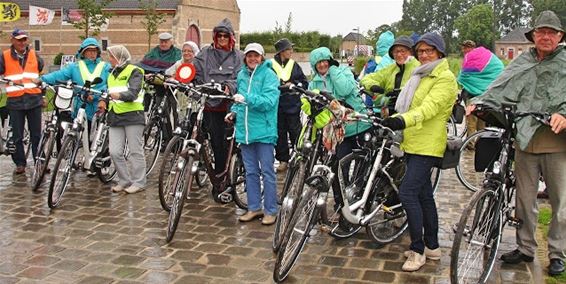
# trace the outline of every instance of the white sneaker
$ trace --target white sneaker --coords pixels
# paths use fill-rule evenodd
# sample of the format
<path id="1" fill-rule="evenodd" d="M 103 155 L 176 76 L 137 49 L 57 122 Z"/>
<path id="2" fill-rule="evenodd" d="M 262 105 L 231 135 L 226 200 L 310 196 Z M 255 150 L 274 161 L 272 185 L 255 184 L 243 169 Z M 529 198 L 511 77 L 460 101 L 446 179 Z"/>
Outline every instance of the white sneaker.
<path id="1" fill-rule="evenodd" d="M 115 192 L 116 193 L 124 191 L 124 190 L 126 187 L 122 185 L 118 184 L 116 185 L 111 188 L 112 192 Z"/>
<path id="2" fill-rule="evenodd" d="M 424 255 L 425 255 L 427 259 L 434 260 L 439 260 L 441 257 L 441 252 L 440 247 L 436 249 L 430 250 L 432 249 L 428 249 L 425 245 Z M 404 256 L 408 258 L 410 256 L 411 250 L 409 250 L 404 252 Z"/>
<path id="3" fill-rule="evenodd" d="M 123 190 L 129 194 L 131 194 L 139 192 L 144 190 L 144 188 L 138 186 L 132 185 L 127 188 Z"/>
<path id="4" fill-rule="evenodd" d="M 411 272 L 419 270 L 426 262 L 426 257 L 424 254 L 420 254 L 416 252 L 410 250 L 408 258 L 403 265 L 402 268 L 403 271 Z"/>

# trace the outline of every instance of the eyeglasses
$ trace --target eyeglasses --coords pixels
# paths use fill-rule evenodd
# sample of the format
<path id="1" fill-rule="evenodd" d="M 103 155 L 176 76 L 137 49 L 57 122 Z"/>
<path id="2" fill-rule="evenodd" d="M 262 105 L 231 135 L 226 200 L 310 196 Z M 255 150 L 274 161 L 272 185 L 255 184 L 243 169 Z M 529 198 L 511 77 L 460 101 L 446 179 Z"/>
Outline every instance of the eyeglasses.
<path id="1" fill-rule="evenodd" d="M 417 51 L 416 51 L 418 55 L 421 55 L 426 53 L 428 55 L 432 55 L 435 51 L 437 49 L 433 48 L 428 48 L 424 49 L 417 49 Z"/>
<path id="2" fill-rule="evenodd" d="M 404 54 L 409 53 L 409 50 L 405 48 L 397 48 L 393 50 L 392 53 L 395 54 Z"/>
<path id="3" fill-rule="evenodd" d="M 193 50 L 182 50 L 183 53 L 194 53 Z"/>
<path id="4" fill-rule="evenodd" d="M 561 32 L 556 30 L 550 29 L 535 29 L 534 32 L 535 35 L 538 36 L 555 36 L 559 34 Z"/>
<path id="5" fill-rule="evenodd" d="M 228 34 L 222 33 L 217 34 L 217 37 L 220 38 L 230 38 L 230 35 Z"/>

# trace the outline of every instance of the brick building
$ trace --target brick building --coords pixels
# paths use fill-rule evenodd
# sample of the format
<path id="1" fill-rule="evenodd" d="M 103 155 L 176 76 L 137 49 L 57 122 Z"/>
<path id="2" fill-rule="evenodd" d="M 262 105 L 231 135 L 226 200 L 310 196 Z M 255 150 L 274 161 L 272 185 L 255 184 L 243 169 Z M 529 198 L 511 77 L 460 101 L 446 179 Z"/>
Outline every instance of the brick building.
<path id="1" fill-rule="evenodd" d="M 500 39 L 495 42 L 495 52 L 498 57 L 505 59 L 511 60 L 515 58 L 524 52 L 526 52 L 530 47 L 534 47 L 534 44 L 526 39 L 524 33 L 529 31 L 531 28 L 516 28 Z"/>
<path id="2" fill-rule="evenodd" d="M 30 38 L 29 42 L 45 60 L 46 65 L 51 65 L 55 56 L 60 52 L 68 55 L 75 54 L 81 42 L 79 36 L 84 34 L 84 31 L 76 29 L 71 25 L 61 25 L 61 7 L 77 9 L 78 5 L 75 0 L 46 1 L 36 0 L 21 0 L 19 1 L 10 1 L 19 5 L 22 12 L 20 19 L 14 22 L 8 22 L 0 23 L 0 29 L 5 33 L 0 43 L 0 48 L 5 49 L 10 45 L 9 34 L 16 27 L 24 29 L 29 32 Z M 240 10 L 236 0 L 159 0 L 157 4 L 157 11 L 165 15 L 165 22 L 159 26 L 158 33 L 169 32 L 174 35 L 175 45 L 179 47 L 185 40 L 192 40 L 203 46 L 211 43 L 213 27 L 225 18 L 230 19 L 235 30 L 237 45 L 239 47 L 239 40 Z M 105 11 L 112 13 L 107 29 L 96 37 L 104 47 L 116 44 L 124 44 L 132 54 L 133 61 L 139 61 L 148 50 L 148 34 L 141 23 L 144 19 L 145 11 L 139 8 L 139 0 L 114 0 Z M 29 5 L 55 10 L 55 18 L 51 24 L 40 26 L 28 26 Z M 151 47 L 157 46 L 158 42 L 157 34 L 151 37 Z"/>
<path id="3" fill-rule="evenodd" d="M 348 56 L 357 55 L 356 45 L 360 45 L 361 46 L 366 44 L 366 40 L 364 36 L 362 34 L 354 32 L 351 32 L 345 36 L 342 40 L 341 47 L 340 45 L 341 54 L 344 56 Z"/>

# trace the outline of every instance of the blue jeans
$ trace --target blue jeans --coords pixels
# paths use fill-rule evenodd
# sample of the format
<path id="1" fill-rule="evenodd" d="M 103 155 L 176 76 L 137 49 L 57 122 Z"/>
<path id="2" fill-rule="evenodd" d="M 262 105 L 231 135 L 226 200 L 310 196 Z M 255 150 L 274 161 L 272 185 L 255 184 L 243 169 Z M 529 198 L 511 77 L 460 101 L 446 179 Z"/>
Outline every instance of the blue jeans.
<path id="1" fill-rule="evenodd" d="M 27 119 L 30 136 L 32 153 L 35 159 L 37 150 L 42 133 L 41 127 L 42 119 L 42 107 L 40 106 L 34 108 L 25 110 L 15 110 L 13 109 L 9 110 L 10 116 L 10 123 L 13 131 L 12 138 L 16 147 L 16 151 L 12 155 L 12 159 L 16 166 L 26 166 L 27 163 L 25 155 L 25 151 L 23 143 L 25 123 L 26 118 Z"/>
<path id="2" fill-rule="evenodd" d="M 406 154 L 407 169 L 399 190 L 399 197 L 407 216 L 408 224 L 411 240 L 410 250 L 423 254 L 425 246 L 431 249 L 435 249 L 439 247 L 438 240 L 438 218 L 437 209 L 435 203 L 431 181 L 431 169 L 438 163 L 440 158 L 435 157 L 410 154 Z M 424 230 L 424 241 L 423 238 L 423 228 Z"/>
<path id="3" fill-rule="evenodd" d="M 262 194 L 260 180 L 260 173 L 263 177 L 264 214 L 273 215 L 277 215 L 277 199 L 276 182 L 274 166 L 274 145 L 263 143 L 253 143 L 246 145 L 241 143 L 240 147 L 246 173 L 246 185 L 249 211 L 257 211 L 261 210 L 262 204 Z"/>

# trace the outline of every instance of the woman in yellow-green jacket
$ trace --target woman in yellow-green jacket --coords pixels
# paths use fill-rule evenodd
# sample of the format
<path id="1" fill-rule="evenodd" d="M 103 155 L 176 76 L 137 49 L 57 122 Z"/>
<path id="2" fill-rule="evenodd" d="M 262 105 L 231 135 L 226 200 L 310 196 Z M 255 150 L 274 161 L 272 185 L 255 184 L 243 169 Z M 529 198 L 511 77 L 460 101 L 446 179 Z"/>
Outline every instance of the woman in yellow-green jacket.
<path id="1" fill-rule="evenodd" d="M 405 253 L 407 259 L 402 268 L 405 271 L 417 271 L 425 264 L 426 259 L 440 259 L 441 254 L 438 242 L 438 217 L 431 182 L 431 169 L 439 163 L 445 151 L 447 136 L 446 125 L 456 98 L 457 90 L 457 82 L 445 58 L 445 45 L 441 36 L 436 33 L 426 33 L 416 43 L 414 47 L 415 55 L 422 65 L 414 70 L 411 77 L 402 90 L 395 105 L 396 115 L 385 119 L 382 124 L 395 130 L 403 129 L 403 141 L 400 147 L 405 151 L 407 166 L 406 173 L 399 190 L 399 196 L 407 215 L 411 241 L 410 250 Z"/>

